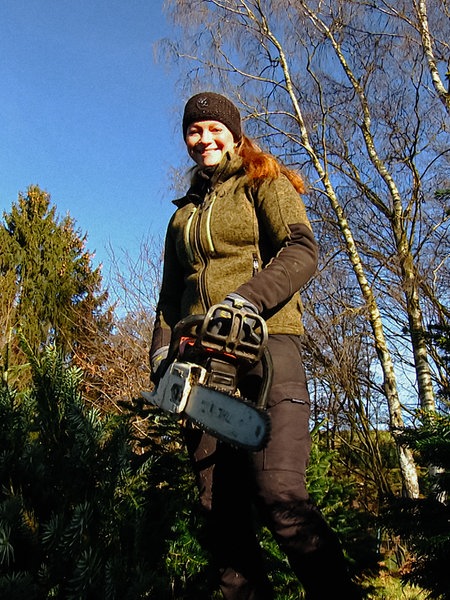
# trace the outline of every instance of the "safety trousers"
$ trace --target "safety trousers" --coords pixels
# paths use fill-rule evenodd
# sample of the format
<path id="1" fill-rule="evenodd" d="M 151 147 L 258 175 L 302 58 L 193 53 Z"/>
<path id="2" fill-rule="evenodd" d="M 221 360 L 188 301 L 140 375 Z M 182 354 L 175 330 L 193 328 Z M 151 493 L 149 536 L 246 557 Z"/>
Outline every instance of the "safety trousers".
<path id="1" fill-rule="evenodd" d="M 224 600 L 276 600 L 265 566 L 255 527 L 255 512 L 271 532 L 288 559 L 291 567 L 304 589 L 308 600 L 324 600 L 341 597 L 351 600 L 361 597 L 352 584 L 338 539 L 308 495 L 305 478 L 311 444 L 309 429 L 310 405 L 302 362 L 300 340 L 295 336 L 269 336 L 269 348 L 274 366 L 274 375 L 268 403 L 271 426 L 270 440 L 264 449 L 254 453 L 234 448 L 195 428 L 185 430 L 185 439 L 198 486 L 200 503 L 206 518 L 206 546 L 214 562 Z M 246 376 L 240 387 L 247 398 L 257 394 L 261 373 L 258 366 Z"/>

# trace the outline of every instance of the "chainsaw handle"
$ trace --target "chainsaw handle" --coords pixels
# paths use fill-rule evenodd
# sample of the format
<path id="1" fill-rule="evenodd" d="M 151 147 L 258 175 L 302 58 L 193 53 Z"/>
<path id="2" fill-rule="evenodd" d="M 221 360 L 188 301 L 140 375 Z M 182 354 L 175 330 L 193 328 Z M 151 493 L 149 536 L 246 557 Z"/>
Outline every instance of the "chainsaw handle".
<path id="1" fill-rule="evenodd" d="M 246 311 L 223 303 L 211 306 L 204 318 L 198 333 L 199 346 L 231 354 L 248 364 L 257 363 L 261 358 L 268 337 L 267 326 L 263 318 L 252 311 Z"/>
<path id="2" fill-rule="evenodd" d="M 187 316 L 176 324 L 173 330 L 167 358 L 169 364 L 177 355 L 181 337 L 186 336 L 195 338 L 197 346 L 231 354 L 250 363 L 255 363 L 260 360 L 267 342 L 267 326 L 263 318 L 252 312 L 245 312 L 239 309 L 223 304 L 211 306 L 206 314 L 194 315 Z"/>

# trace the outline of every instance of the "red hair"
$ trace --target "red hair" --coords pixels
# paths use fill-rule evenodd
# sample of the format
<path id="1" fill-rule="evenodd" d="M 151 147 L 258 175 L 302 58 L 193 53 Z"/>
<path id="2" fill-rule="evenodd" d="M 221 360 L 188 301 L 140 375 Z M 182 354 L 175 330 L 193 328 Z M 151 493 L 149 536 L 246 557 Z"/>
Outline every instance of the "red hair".
<path id="1" fill-rule="evenodd" d="M 293 170 L 288 168 L 282 164 L 272 155 L 261 150 L 257 144 L 244 134 L 236 148 L 236 153 L 242 158 L 244 167 L 248 176 L 252 180 L 267 179 L 276 179 L 282 174 L 288 178 L 299 194 L 304 193 L 306 189 L 304 182 L 300 175 Z"/>

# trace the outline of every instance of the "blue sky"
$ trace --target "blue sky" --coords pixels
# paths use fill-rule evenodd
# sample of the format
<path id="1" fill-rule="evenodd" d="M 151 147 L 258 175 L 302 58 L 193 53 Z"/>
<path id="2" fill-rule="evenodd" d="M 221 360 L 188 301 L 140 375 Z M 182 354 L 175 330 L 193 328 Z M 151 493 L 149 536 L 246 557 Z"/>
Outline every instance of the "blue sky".
<path id="1" fill-rule="evenodd" d="M 137 253 L 141 240 L 150 235 L 162 236 L 173 208 L 169 171 L 171 166 L 180 166 L 184 151 L 179 121 L 183 100 L 176 92 L 176 74 L 164 65 L 155 62 L 153 48 L 156 40 L 173 34 L 162 12 L 162 0 L 0 0 L 0 210 L 9 211 L 19 192 L 34 184 L 49 192 L 60 216 L 69 212 L 82 232 L 88 235 L 87 248 L 96 254 L 93 264 L 104 263 L 104 276 L 108 276 L 108 246 L 119 252 L 124 248 L 132 254 Z"/>

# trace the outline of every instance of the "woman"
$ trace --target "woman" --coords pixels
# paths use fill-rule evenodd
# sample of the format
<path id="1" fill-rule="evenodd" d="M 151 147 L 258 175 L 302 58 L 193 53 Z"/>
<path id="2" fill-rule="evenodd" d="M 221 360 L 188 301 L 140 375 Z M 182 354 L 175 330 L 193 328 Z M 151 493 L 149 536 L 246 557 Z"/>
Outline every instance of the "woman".
<path id="1" fill-rule="evenodd" d="M 258 313 L 266 320 L 269 334 L 268 347 L 273 363 L 273 380 L 268 399 L 268 410 L 271 420 L 271 437 L 266 449 L 252 453 L 233 448 L 194 427 L 185 431 L 187 446 L 197 478 L 200 500 L 207 517 L 208 548 L 215 563 L 225 600 L 268 600 L 274 598 L 270 582 L 265 572 L 260 550 L 253 528 L 252 510 L 255 505 L 286 555 L 293 570 L 305 589 L 308 600 L 323 600 L 340 597 L 348 599 L 359 597 L 350 581 L 338 540 L 309 498 L 304 479 L 310 451 L 309 421 L 310 403 L 301 356 L 302 313 L 299 291 L 314 274 L 317 264 L 317 247 L 300 194 L 305 190 L 301 178 L 278 163 L 274 157 L 261 151 L 242 131 L 240 113 L 231 101 L 220 94 L 205 92 L 191 97 L 184 109 L 183 134 L 189 155 L 196 162 L 191 186 L 185 197 L 175 202 L 177 208 L 167 228 L 163 276 L 150 354 L 153 378 L 166 355 L 172 329 L 180 319 L 192 314 L 203 314 L 213 305 L 222 302 Z M 258 365 L 240 381 L 240 388 L 245 398 L 256 398 L 262 369 Z"/>

